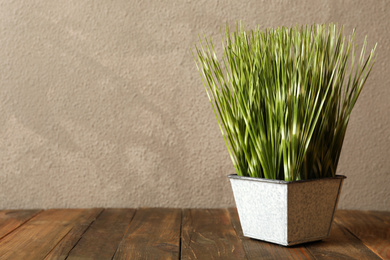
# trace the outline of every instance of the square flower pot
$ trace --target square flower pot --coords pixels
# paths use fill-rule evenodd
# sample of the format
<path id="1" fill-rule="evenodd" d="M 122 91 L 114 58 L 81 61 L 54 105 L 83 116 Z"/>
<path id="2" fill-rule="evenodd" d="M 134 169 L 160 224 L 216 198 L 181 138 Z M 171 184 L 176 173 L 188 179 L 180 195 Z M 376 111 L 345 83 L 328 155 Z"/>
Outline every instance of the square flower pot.
<path id="1" fill-rule="evenodd" d="M 332 178 L 328 178 L 289 182 L 280 180 L 275 180 L 229 175 L 240 221 L 244 236 L 278 244 L 288 246 L 324 239 L 329 237 L 331 226 L 333 219 L 343 181 L 347 177 L 339 175 Z"/>

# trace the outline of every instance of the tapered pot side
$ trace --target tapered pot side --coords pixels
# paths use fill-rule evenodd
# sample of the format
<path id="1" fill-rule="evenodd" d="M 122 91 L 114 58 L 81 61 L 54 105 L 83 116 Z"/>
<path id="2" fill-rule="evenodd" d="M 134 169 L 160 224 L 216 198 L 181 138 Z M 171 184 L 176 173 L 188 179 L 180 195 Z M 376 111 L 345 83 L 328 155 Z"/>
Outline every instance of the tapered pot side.
<path id="1" fill-rule="evenodd" d="M 335 177 L 291 182 L 276 180 L 238 176 L 236 174 L 228 176 L 230 180 L 244 236 L 278 244 L 288 246 L 314 241 L 321 240 L 329 237 L 331 226 L 338 201 L 343 181 L 347 177 L 340 175 L 336 175 Z"/>

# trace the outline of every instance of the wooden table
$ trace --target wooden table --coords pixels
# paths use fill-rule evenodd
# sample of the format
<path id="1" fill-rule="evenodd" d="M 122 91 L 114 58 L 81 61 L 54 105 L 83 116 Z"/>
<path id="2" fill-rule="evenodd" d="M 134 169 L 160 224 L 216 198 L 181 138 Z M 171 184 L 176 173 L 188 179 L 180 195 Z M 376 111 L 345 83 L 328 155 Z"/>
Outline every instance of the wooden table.
<path id="1" fill-rule="evenodd" d="M 243 237 L 236 209 L 184 209 L 143 208 L 139 209 L 61 209 L 39 210 L 0 210 L 0 259 L 147 259 L 311 259 L 390 259 L 390 212 L 337 211 L 330 238 L 323 241 L 310 243 L 299 246 L 284 247 Z"/>

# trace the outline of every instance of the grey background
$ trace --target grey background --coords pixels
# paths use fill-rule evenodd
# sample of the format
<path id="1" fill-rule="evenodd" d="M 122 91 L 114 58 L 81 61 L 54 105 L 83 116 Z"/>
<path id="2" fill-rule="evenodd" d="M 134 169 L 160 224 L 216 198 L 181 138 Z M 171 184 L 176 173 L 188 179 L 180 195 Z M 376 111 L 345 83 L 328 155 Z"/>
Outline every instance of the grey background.
<path id="1" fill-rule="evenodd" d="M 390 48 L 390 5 L 388 1 L 340 1 L 336 0 L 262 1 L 219 1 L 215 0 L 191 1 L 54 1 L 44 0 L 22 1 L 0 0 L 0 208 L 103 207 L 136 207 L 140 206 L 185 207 L 225 207 L 234 205 L 231 188 L 226 175 L 235 172 L 189 50 L 197 41 L 198 33 L 204 33 L 218 41 L 225 22 L 244 21 L 248 29 L 258 25 L 264 28 L 286 25 L 336 22 L 345 26 L 348 32 L 357 27 L 358 44 L 368 34 L 369 47 L 378 42 L 378 59 L 370 78 L 353 112 L 337 172 L 347 176 L 339 204 L 340 208 L 390 210 L 390 150 L 389 117 L 390 105 L 389 70 Z"/>

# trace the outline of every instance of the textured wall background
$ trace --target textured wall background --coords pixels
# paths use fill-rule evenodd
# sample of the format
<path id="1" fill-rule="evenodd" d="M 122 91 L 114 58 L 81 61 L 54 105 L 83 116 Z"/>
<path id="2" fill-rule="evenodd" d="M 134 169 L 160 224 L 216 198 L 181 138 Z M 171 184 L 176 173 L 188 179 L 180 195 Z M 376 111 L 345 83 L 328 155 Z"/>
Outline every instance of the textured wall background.
<path id="1" fill-rule="evenodd" d="M 252 1 L 223 1 L 213 0 L 191 1 L 54 1 L 44 0 L 24 1 L 0 0 L 0 208 L 83 207 L 126 207 L 149 206 L 190 207 L 224 207 L 233 205 L 232 191 L 226 176 L 234 171 L 189 50 L 197 40 L 197 34 L 203 32 L 219 40 L 219 31 L 226 21 L 233 25 L 239 20 L 243 20 L 248 28 L 261 27 L 274 27 L 294 24 L 335 22 L 346 25 L 347 31 L 357 26 L 357 36 L 361 39 L 367 34 L 370 47 L 378 41 L 378 60 L 352 115 L 339 166 L 339 174 L 347 175 L 339 207 L 344 208 L 390 210 L 390 79 L 390 31 L 390 5 L 388 1 L 348 0 Z"/>

